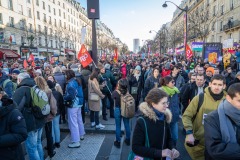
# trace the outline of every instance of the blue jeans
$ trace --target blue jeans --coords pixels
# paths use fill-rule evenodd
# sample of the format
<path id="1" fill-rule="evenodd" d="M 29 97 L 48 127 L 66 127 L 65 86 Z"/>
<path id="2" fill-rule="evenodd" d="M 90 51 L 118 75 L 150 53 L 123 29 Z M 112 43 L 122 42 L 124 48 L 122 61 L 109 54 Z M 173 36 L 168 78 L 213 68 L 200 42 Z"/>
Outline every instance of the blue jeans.
<path id="1" fill-rule="evenodd" d="M 41 140 L 42 132 L 42 128 L 38 129 L 34 131 L 28 132 L 28 136 L 25 142 L 26 148 L 27 154 L 28 152 L 29 160 L 44 160 L 44 154 Z"/>
<path id="2" fill-rule="evenodd" d="M 176 145 L 178 138 L 178 123 L 176 122 L 171 122 L 170 125 L 171 137 L 173 141 L 174 145 Z"/>
<path id="3" fill-rule="evenodd" d="M 55 117 L 54 118 L 52 122 L 52 131 L 53 143 L 60 143 L 60 129 L 59 125 L 60 115 L 58 115 Z"/>
<path id="4" fill-rule="evenodd" d="M 120 142 L 121 140 L 121 122 L 123 118 L 123 121 L 126 133 L 126 139 L 130 140 L 130 135 L 131 135 L 130 131 L 129 118 L 122 117 L 121 115 L 121 111 L 119 107 L 115 107 L 114 112 L 115 121 L 116 125 L 116 141 Z"/>

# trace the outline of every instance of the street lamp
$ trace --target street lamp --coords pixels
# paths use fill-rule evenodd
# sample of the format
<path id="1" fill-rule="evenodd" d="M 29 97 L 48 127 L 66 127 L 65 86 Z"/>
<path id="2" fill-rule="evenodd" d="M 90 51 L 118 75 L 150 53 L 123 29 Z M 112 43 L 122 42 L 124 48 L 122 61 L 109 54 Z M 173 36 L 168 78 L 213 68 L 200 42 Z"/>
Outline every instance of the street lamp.
<path id="1" fill-rule="evenodd" d="M 168 6 L 167 3 L 168 2 L 173 4 L 174 5 L 180 10 L 184 12 L 185 12 L 184 18 L 185 22 L 184 35 L 184 41 L 185 53 L 186 55 L 187 40 L 187 34 L 188 30 L 187 21 L 188 7 L 187 5 L 185 8 L 186 9 L 181 8 L 177 5 L 171 1 L 165 1 L 165 3 L 161 6 L 164 8 L 166 8 Z"/>
<path id="2" fill-rule="evenodd" d="M 156 32 L 155 30 L 150 30 L 149 33 L 155 32 L 157 36 L 158 34 L 159 38 L 159 57 L 161 54 L 161 39 L 160 32 Z"/>

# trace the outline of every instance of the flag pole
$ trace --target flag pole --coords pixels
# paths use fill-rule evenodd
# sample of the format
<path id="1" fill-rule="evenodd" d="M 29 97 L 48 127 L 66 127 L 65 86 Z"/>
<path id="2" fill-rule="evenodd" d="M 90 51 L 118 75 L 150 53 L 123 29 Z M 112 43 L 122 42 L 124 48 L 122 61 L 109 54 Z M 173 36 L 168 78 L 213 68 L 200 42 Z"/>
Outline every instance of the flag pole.
<path id="1" fill-rule="evenodd" d="M 106 85 L 106 86 L 111 95 L 112 95 L 112 94 L 107 84 Z M 96 62 L 92 61 L 96 69 L 97 68 L 98 68 L 95 63 Z M 100 75 L 102 79 L 104 79 L 101 74 Z"/>

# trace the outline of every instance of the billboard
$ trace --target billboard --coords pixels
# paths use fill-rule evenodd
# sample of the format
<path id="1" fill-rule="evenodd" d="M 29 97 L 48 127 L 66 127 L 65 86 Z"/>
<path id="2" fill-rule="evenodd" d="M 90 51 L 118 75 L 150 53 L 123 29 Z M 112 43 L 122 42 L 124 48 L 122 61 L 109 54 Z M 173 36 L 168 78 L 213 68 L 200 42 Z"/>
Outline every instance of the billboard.
<path id="1" fill-rule="evenodd" d="M 211 63 L 215 64 L 218 61 L 222 61 L 222 43 L 206 43 L 204 44 L 203 45 L 203 57 L 204 59 L 208 59 L 208 62 Z"/>

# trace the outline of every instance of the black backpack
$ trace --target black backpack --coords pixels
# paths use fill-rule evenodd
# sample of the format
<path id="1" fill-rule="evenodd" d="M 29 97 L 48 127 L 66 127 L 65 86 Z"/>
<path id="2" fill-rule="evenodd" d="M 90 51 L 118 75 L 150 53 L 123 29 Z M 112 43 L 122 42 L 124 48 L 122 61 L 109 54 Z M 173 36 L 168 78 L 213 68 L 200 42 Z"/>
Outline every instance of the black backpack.
<path id="1" fill-rule="evenodd" d="M 119 68 L 112 68 L 111 72 L 115 78 L 115 80 L 119 80 L 121 77 L 121 73 Z"/>
<path id="2" fill-rule="evenodd" d="M 198 104 L 197 111 L 193 117 L 192 118 L 192 122 L 194 122 L 194 120 L 195 120 L 198 113 L 203 103 L 204 99 L 204 93 L 200 93 L 199 95 L 199 99 Z"/>

